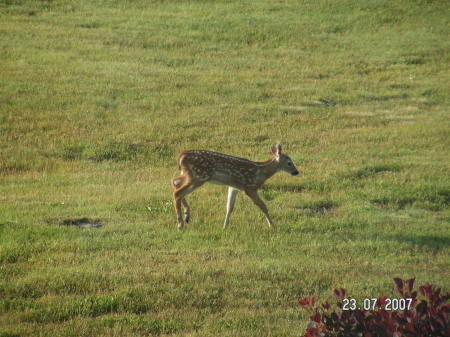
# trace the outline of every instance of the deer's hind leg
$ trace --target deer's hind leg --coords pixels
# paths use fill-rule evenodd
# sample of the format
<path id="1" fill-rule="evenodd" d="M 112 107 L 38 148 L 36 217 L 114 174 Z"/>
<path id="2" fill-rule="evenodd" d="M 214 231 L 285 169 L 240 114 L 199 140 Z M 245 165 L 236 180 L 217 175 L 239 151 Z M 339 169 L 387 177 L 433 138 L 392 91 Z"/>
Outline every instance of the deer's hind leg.
<path id="1" fill-rule="evenodd" d="M 185 198 L 187 195 L 203 184 L 203 182 L 196 182 L 190 179 L 190 177 L 184 176 L 173 179 L 173 185 L 176 189 L 173 194 L 173 199 L 176 212 L 177 216 L 178 227 L 179 231 L 184 229 L 184 223 L 183 218 L 181 212 L 181 207 L 182 203 L 185 208 L 186 222 L 188 222 L 190 217 L 190 208 Z M 180 181 L 181 178 L 182 184 Z"/>
<path id="2" fill-rule="evenodd" d="M 184 219 L 186 223 L 189 223 L 190 219 L 190 208 L 188 203 L 186 199 L 184 198 L 182 198 L 182 204 L 184 209 L 184 213 L 185 219 Z"/>
<path id="3" fill-rule="evenodd" d="M 190 208 L 188 203 L 186 199 L 184 197 L 180 199 L 184 209 L 185 222 L 188 223 L 189 223 L 190 219 Z M 176 190 L 182 186 L 185 182 L 187 177 L 182 175 L 172 180 L 172 185 L 175 190 Z"/>

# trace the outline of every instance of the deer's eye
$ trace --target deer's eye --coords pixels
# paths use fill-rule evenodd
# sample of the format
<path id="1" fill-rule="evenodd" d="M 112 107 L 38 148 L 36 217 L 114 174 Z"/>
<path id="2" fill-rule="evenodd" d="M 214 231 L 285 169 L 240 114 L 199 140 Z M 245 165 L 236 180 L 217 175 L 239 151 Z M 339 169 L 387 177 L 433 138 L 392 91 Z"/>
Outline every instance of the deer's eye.
<path id="1" fill-rule="evenodd" d="M 290 162 L 288 162 L 288 166 L 292 166 L 292 163 Z"/>

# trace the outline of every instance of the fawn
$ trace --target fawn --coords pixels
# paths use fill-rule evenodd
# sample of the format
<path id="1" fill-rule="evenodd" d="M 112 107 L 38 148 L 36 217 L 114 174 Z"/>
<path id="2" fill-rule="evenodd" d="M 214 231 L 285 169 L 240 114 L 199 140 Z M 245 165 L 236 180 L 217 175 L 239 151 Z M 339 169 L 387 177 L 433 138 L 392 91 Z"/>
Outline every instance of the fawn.
<path id="1" fill-rule="evenodd" d="M 223 228 L 227 227 L 235 202 L 238 191 L 241 190 L 259 207 L 264 214 L 270 228 L 275 227 L 268 213 L 268 209 L 263 201 L 258 195 L 257 190 L 262 187 L 266 180 L 279 171 L 284 171 L 295 176 L 299 173 L 289 156 L 285 155 L 282 151 L 281 144 L 271 146 L 273 158 L 264 162 L 254 162 L 246 159 L 215 152 L 203 150 L 190 150 L 181 152 L 178 158 L 178 167 L 181 171 L 181 175 L 172 180 L 172 185 L 174 189 L 173 196 L 173 200 L 177 216 L 178 226 L 179 231 L 184 229 L 184 220 L 187 224 L 190 219 L 190 208 L 185 198 L 189 194 L 206 182 L 229 186 L 225 220 Z M 185 219 L 183 220 L 181 209 L 182 204 L 185 211 Z"/>

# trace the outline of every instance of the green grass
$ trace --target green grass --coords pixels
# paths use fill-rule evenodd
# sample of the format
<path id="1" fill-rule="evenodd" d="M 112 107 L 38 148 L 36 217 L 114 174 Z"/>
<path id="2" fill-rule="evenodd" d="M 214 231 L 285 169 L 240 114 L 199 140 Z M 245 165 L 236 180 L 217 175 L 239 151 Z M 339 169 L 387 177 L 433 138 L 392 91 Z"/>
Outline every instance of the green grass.
<path id="1" fill-rule="evenodd" d="M 394 296 L 392 277 L 417 277 L 417 283 L 432 282 L 448 291 L 450 274 L 449 150 L 450 146 L 448 5 L 446 1 L 138 1 L 31 1 L 1 0 L 0 13 L 0 336 L 301 336 L 309 315 L 299 309 L 297 299 L 313 295 L 321 300 L 332 300 L 332 289 L 343 287 L 354 298 Z M 208 184 L 189 196 L 194 219 L 185 232 L 177 233 L 169 180 L 176 175 L 176 154 L 185 149 L 210 149 L 256 160 L 269 159 L 270 144 L 280 141 L 302 172 L 297 178 L 279 173 L 260 191 L 279 230 L 270 232 L 260 212 L 245 196 L 240 194 L 228 230 L 222 231 L 227 190 Z M 103 225 L 99 228 L 78 228 L 86 220 Z"/>

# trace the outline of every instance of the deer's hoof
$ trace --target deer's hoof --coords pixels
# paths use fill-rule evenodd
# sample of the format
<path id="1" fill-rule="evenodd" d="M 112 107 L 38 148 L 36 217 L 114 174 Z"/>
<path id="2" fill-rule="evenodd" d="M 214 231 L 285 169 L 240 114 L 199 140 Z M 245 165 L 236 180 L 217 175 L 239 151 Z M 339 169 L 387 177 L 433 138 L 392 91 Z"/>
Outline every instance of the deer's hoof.
<path id="1" fill-rule="evenodd" d="M 180 215 L 177 219 L 178 225 L 178 230 L 181 231 L 184 229 L 184 222 L 181 216 Z"/>

